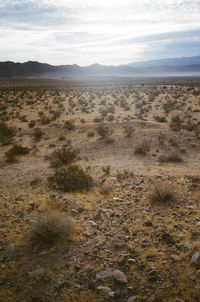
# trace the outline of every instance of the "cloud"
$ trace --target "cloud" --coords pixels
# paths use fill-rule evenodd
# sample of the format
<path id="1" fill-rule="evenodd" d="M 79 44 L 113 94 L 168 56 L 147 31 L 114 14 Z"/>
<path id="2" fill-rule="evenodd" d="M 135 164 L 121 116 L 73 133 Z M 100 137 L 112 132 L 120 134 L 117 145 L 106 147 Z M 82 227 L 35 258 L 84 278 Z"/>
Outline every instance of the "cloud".
<path id="1" fill-rule="evenodd" d="M 25 61 L 30 59 L 49 62 L 53 64 L 74 63 L 85 65 L 97 62 L 107 64 L 120 64 L 147 58 L 190 55 L 199 54 L 200 18 L 200 2 L 195 0 L 139 0 L 70 0 L 6 0 L 0 2 L 0 35 L 1 39 L 0 54 L 0 60 L 6 60 Z"/>

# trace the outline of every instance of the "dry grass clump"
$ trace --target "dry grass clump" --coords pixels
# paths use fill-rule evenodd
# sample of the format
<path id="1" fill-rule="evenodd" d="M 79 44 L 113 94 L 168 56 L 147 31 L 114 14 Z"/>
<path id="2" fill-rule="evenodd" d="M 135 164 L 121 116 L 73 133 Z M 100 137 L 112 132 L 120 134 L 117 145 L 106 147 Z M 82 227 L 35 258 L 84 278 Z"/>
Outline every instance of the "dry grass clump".
<path id="1" fill-rule="evenodd" d="M 70 119 L 71 120 L 66 120 L 64 124 L 64 128 L 68 130 L 69 131 L 74 131 L 75 130 L 75 126 L 74 121 Z"/>
<path id="2" fill-rule="evenodd" d="M 166 182 L 156 182 L 158 183 L 154 183 L 150 193 L 150 199 L 152 202 L 165 203 L 172 201 L 174 201 L 176 198 L 174 188 L 172 185 Z"/>
<path id="3" fill-rule="evenodd" d="M 41 129 L 39 128 L 35 128 L 33 135 L 34 137 L 35 142 L 37 142 L 41 140 L 43 133 Z"/>
<path id="4" fill-rule="evenodd" d="M 28 149 L 30 148 L 25 147 L 15 144 L 12 148 L 5 153 L 7 163 L 8 162 L 16 162 L 16 156 L 20 155 L 24 155 L 28 154 L 30 150 Z"/>
<path id="5" fill-rule="evenodd" d="M 48 247 L 56 245 L 63 245 L 67 242 L 68 242 L 70 238 L 73 234 L 75 230 L 75 225 L 74 221 L 70 218 L 66 218 L 64 214 L 58 211 L 52 211 L 38 215 L 30 231 L 30 241 L 32 246 L 37 247 Z"/>
<path id="6" fill-rule="evenodd" d="M 0 142 L 4 144 L 7 144 L 11 142 L 16 133 L 16 129 L 13 127 L 9 127 L 6 123 L 2 122 L 0 122 Z"/>
<path id="7" fill-rule="evenodd" d="M 55 171 L 53 175 L 48 178 L 48 182 L 50 187 L 54 189 L 57 189 L 62 190 L 65 192 L 86 191 L 87 191 L 92 187 L 93 183 L 91 176 L 86 173 L 79 165 L 71 165 L 66 168 L 60 169 Z"/>
<path id="8" fill-rule="evenodd" d="M 172 153 L 168 155 L 163 155 L 159 156 L 159 161 L 164 163 L 167 162 L 175 162 L 179 163 L 184 161 L 183 160 L 181 156 L 177 153 Z"/>
<path id="9" fill-rule="evenodd" d="M 67 165 L 75 161 L 77 156 L 78 152 L 77 150 L 72 150 L 69 146 L 69 148 L 62 147 L 62 148 L 53 152 L 50 158 L 51 162 L 51 166 L 54 168 L 58 168 L 64 166 L 62 165 Z"/>

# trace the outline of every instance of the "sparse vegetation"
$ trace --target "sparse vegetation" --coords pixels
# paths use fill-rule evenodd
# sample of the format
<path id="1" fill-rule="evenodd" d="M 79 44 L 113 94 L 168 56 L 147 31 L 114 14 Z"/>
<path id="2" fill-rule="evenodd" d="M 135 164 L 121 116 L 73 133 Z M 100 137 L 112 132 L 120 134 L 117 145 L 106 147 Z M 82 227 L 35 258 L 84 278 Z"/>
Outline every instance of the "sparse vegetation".
<path id="1" fill-rule="evenodd" d="M 0 142 L 4 144 L 8 144 L 12 142 L 12 140 L 16 133 L 16 129 L 13 127 L 9 127 L 6 123 L 2 122 L 0 122 Z"/>
<path id="2" fill-rule="evenodd" d="M 48 182 L 49 182 L 49 186 L 55 189 L 63 190 L 65 192 L 83 191 L 87 191 L 90 190 L 93 184 L 93 180 L 92 179 L 80 166 L 76 165 L 72 165 L 70 166 L 69 166 L 65 169 L 60 169 L 55 171 L 53 175 L 49 177 Z"/>
<path id="3" fill-rule="evenodd" d="M 62 148 L 55 151 L 54 151 L 50 157 L 51 162 L 51 166 L 54 168 L 58 168 L 64 166 L 62 165 L 66 165 L 70 164 L 76 160 L 78 152 L 77 150 L 73 150 L 71 147 L 65 148 L 67 147 L 62 147 Z"/>
<path id="4" fill-rule="evenodd" d="M 5 153 L 6 158 L 7 162 L 12 162 L 12 163 L 17 161 L 16 158 L 16 156 L 20 155 L 24 155 L 28 154 L 30 150 L 28 149 L 30 148 L 25 147 L 15 144 L 10 150 Z"/>
<path id="5" fill-rule="evenodd" d="M 152 202 L 165 203 L 172 201 L 175 201 L 175 194 L 173 186 L 170 184 L 169 183 L 157 182 L 158 183 L 154 183 L 153 187 L 151 190 L 150 195 L 150 199 Z"/>

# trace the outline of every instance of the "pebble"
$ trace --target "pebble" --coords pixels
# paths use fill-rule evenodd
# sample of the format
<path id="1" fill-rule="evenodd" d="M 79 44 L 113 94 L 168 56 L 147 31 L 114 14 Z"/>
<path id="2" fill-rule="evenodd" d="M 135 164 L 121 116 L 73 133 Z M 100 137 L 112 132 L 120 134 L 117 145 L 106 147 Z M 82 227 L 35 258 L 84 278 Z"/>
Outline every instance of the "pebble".
<path id="1" fill-rule="evenodd" d="M 104 271 L 101 271 L 96 274 L 96 278 L 99 280 L 111 279 L 110 278 L 112 277 L 112 273 L 106 270 L 102 270 Z"/>
<path id="2" fill-rule="evenodd" d="M 181 258 L 177 255 L 171 255 L 171 259 L 175 262 L 180 262 L 181 260 Z"/>
<path id="3" fill-rule="evenodd" d="M 192 256 L 191 261 L 190 260 L 191 265 L 197 265 L 200 261 L 200 253 L 199 252 L 195 252 Z"/>
<path id="4" fill-rule="evenodd" d="M 88 225 L 89 224 L 94 227 L 98 225 L 93 221 L 88 221 Z"/>
<path id="5" fill-rule="evenodd" d="M 28 273 L 28 274 L 30 278 L 39 279 L 44 275 L 45 271 L 45 269 L 44 268 L 41 268 L 37 269 Z"/>
<path id="6" fill-rule="evenodd" d="M 127 281 L 128 283 L 127 278 L 124 273 L 119 270 L 115 270 L 113 274 L 114 279 L 121 283 L 127 283 Z"/>
<path id="7" fill-rule="evenodd" d="M 109 287 L 103 286 L 98 286 L 97 289 L 102 292 L 106 295 L 108 295 L 110 297 L 114 297 L 114 293 Z"/>

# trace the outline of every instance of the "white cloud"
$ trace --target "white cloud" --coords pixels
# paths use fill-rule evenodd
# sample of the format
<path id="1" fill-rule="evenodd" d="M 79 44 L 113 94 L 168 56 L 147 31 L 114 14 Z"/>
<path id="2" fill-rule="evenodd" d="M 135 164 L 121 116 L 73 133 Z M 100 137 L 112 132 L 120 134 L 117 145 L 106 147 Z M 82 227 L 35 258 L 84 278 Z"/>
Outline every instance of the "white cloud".
<path id="1" fill-rule="evenodd" d="M 145 58 L 150 50 L 156 54 L 156 50 L 159 44 L 171 43 L 171 41 L 182 43 L 184 41 L 189 43 L 191 32 L 195 31 L 196 35 L 192 40 L 197 42 L 200 30 L 200 1 L 193 0 L 166 0 L 164 1 L 158 0 L 74 0 L 8 0 L 4 1 L 0 1 L 0 35 L 1 39 L 0 54 L 0 60 L 8 60 L 22 61 L 32 59 L 49 62 L 54 64 L 69 63 L 77 63 L 83 65 L 91 64 L 95 62 L 107 64 L 118 64 Z M 161 36 L 168 33 L 168 36 L 164 43 Z M 175 40 L 169 37 L 175 33 Z M 160 38 L 155 42 L 156 35 Z M 178 56 L 179 52 L 174 55 Z"/>

